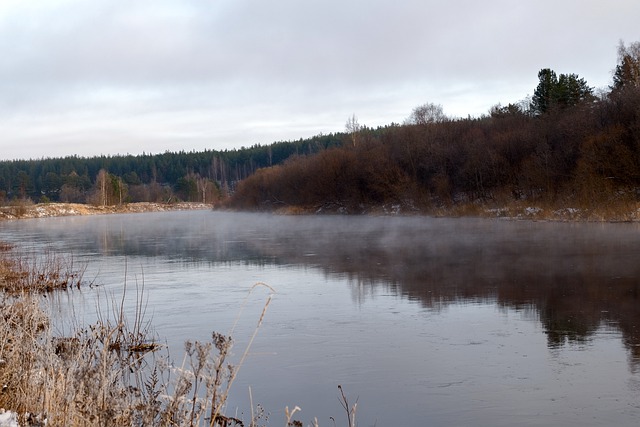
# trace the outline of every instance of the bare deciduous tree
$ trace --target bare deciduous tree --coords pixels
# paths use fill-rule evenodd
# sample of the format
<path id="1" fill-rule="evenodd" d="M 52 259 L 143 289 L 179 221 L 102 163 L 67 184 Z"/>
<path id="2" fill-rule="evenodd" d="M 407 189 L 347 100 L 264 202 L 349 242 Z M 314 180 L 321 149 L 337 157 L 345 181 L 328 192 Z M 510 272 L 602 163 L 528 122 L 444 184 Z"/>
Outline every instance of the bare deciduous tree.
<path id="1" fill-rule="evenodd" d="M 109 179 L 108 174 L 105 169 L 101 169 L 98 173 L 96 180 L 96 189 L 99 195 L 98 199 L 98 203 L 102 206 L 107 206 L 107 184 Z"/>
<path id="2" fill-rule="evenodd" d="M 347 133 L 349 133 L 352 141 L 352 144 L 355 148 L 356 144 L 357 146 L 358 134 L 362 128 L 362 127 L 359 123 L 357 118 L 355 114 L 351 115 L 346 122 L 345 128 Z"/>
<path id="3" fill-rule="evenodd" d="M 634 42 L 627 46 L 621 41 L 618 47 L 618 64 L 614 72 L 612 89 L 620 89 L 627 86 L 636 87 L 640 87 L 640 42 Z"/>
<path id="4" fill-rule="evenodd" d="M 447 121 L 448 119 L 444 113 L 442 105 L 431 103 L 425 103 L 425 104 L 415 107 L 409 117 L 405 121 L 406 124 L 411 124 L 422 125 L 434 123 L 441 123 Z"/>

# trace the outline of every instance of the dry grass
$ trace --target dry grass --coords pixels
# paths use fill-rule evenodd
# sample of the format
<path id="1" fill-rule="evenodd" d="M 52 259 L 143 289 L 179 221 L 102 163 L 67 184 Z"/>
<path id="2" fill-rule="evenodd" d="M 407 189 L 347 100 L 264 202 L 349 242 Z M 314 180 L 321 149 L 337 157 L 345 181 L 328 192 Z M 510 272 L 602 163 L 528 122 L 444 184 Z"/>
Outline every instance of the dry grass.
<path id="1" fill-rule="evenodd" d="M 64 337 L 54 335 L 46 305 L 38 294 L 24 290 L 21 294 L 4 295 L 0 308 L 0 382 L 2 389 L 0 396 L 0 407 L 17 412 L 22 426 L 47 424 L 56 426 L 123 425 L 149 425 L 150 415 L 145 409 L 152 403 L 148 388 L 140 387 L 153 382 L 145 378 L 148 364 L 145 358 L 148 351 L 158 349 L 152 342 L 142 348 L 141 332 L 129 329 L 126 322 L 103 320 Z"/>
<path id="2" fill-rule="evenodd" d="M 19 414 L 21 425 L 38 425 L 43 422 L 55 426 L 147 426 L 152 425 L 175 426 L 234 425 L 217 422 L 226 419 L 221 413 L 210 422 L 212 415 L 211 406 L 206 399 L 213 394 L 212 402 L 221 407 L 224 403 L 221 398 L 215 398 L 215 389 L 221 386 L 229 369 L 224 363 L 232 342 L 214 336 L 213 344 L 221 353 L 215 354 L 212 350 L 212 343 L 187 343 L 188 364 L 179 370 L 171 368 L 167 360 L 152 353 L 160 348 L 156 343 L 140 341 L 143 334 L 129 330 L 124 322 L 100 321 L 67 337 L 57 337 L 52 334 L 48 315 L 41 307 L 41 302 L 33 295 L 26 294 L 10 302 L 6 300 L 1 309 L 0 336 L 2 361 L 0 367 L 0 382 L 4 391 L 0 394 L 0 407 L 8 408 Z"/>
<path id="3" fill-rule="evenodd" d="M 72 288 L 79 288 L 83 280 L 84 268 L 78 268 L 74 265 L 73 258 L 65 258 L 48 251 L 39 257 L 29 257 L 24 255 L 16 256 L 10 251 L 10 247 L 5 244 L 0 250 L 0 291 L 9 295 L 19 295 L 25 293 L 45 293 L 57 290 L 66 290 Z"/>
<path id="4" fill-rule="evenodd" d="M 543 200 L 510 200 L 512 201 L 463 202 L 441 207 L 433 207 L 426 211 L 427 214 L 438 217 L 473 217 L 519 219 L 539 221 L 571 221 L 594 222 L 627 222 L 640 220 L 640 202 L 621 200 L 612 200 L 598 204 L 585 204 L 579 203 L 574 200 L 568 200 L 561 202 L 551 202 Z"/>
<path id="5" fill-rule="evenodd" d="M 4 217 L 3 216 L 15 218 L 20 218 L 25 217 L 32 208 L 33 208 L 34 204 L 30 199 L 17 199 L 12 201 L 6 206 L 0 207 L 0 218 Z"/>
<path id="6" fill-rule="evenodd" d="M 96 206 L 88 204 L 70 203 L 44 203 L 34 204 L 28 200 L 15 202 L 8 206 L 4 206 L 0 207 L 0 220 L 5 219 L 38 218 L 66 216 L 87 215 L 95 215 L 125 213 L 160 212 L 164 211 L 212 209 L 212 204 L 196 203 L 153 203 L 149 202 L 129 203 L 120 205 L 100 206 Z"/>
<path id="7" fill-rule="evenodd" d="M 40 294 L 81 285 L 83 275 L 71 272 L 70 265 L 59 258 L 47 256 L 38 262 L 24 258 L 12 259 L 6 246 L 2 246 L 3 252 L 0 273 L 3 293 L 0 308 L 0 407 L 17 412 L 21 426 L 51 425 L 56 426 L 228 426 L 243 425 L 243 421 L 224 415 L 227 396 L 237 370 L 227 361 L 232 345 L 231 338 L 214 332 L 210 342 L 186 342 L 184 364 L 179 368 L 173 367 L 167 357 L 159 355 L 161 346 L 149 339 L 150 331 L 144 315 L 143 290 L 137 288 L 136 311 L 132 319 L 126 318 L 122 302 L 113 301 L 100 309 L 103 314 L 95 324 L 79 328 L 67 336 L 55 336 L 47 308 L 47 299 Z"/>
<path id="8" fill-rule="evenodd" d="M 72 273 L 72 264 L 61 258 L 46 255 L 41 261 L 30 261 L 25 257 L 11 258 L 10 246 L 1 244 L 0 281 L 2 285 L 0 297 L 0 408 L 15 412 L 20 426 L 163 426 L 256 427 L 267 424 L 268 416 L 260 406 L 251 407 L 251 418 L 246 421 L 225 414 L 228 394 L 236 376 L 264 319 L 272 294 L 267 299 L 248 344 L 235 366 L 228 361 L 233 344 L 231 337 L 214 332 L 208 342 L 186 341 L 184 359 L 180 367 L 174 366 L 156 341 L 151 338 L 150 323 L 145 320 L 144 285 L 136 286 L 136 308 L 132 318 L 126 318 L 124 307 L 125 296 L 119 301 L 111 301 L 99 309 L 101 314 L 95 324 L 77 328 L 65 336 L 55 335 L 47 302 L 52 300 L 41 295 L 82 285 L 82 273 Z M 355 404 L 350 406 L 340 386 L 340 404 L 346 411 L 349 427 L 355 427 Z M 292 419 L 297 407 L 292 412 L 286 411 L 285 426 L 304 426 L 301 421 Z M 257 283 L 251 290 L 262 287 L 274 292 L 267 284 Z M 320 426 L 316 418 L 310 425 Z M 68 281 L 64 286 L 54 284 Z"/>

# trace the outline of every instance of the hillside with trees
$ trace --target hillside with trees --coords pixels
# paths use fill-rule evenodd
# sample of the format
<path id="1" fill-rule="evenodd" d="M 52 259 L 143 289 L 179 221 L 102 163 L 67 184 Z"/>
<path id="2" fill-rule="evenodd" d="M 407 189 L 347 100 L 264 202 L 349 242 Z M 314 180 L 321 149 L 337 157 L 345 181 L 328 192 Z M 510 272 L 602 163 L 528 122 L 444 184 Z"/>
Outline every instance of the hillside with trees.
<path id="1" fill-rule="evenodd" d="M 311 138 L 294 141 L 285 141 L 234 150 L 194 152 L 169 152 L 154 155 L 150 154 L 85 158 L 74 156 L 33 160 L 0 161 L 0 204 L 20 200 L 29 200 L 35 202 L 64 202 L 109 205 L 131 202 L 163 202 L 182 201 L 211 203 L 224 197 L 235 188 L 237 183 L 259 169 L 280 163 L 294 154 L 310 154 L 342 144 L 341 135 L 320 135 Z"/>
<path id="2" fill-rule="evenodd" d="M 240 183 L 229 201 L 229 206 L 242 209 L 275 209 L 294 206 L 317 211 L 336 209 L 346 212 L 362 212 L 373 206 L 392 205 L 421 210 L 465 204 L 484 203 L 498 205 L 520 200 L 535 201 L 557 206 L 593 207 L 605 204 L 636 203 L 640 196 L 640 42 L 626 46 L 621 43 L 612 85 L 606 92 L 596 94 L 578 74 L 557 74 L 551 69 L 540 70 L 538 84 L 529 100 L 505 106 L 497 105 L 483 118 L 447 119 L 439 105 L 427 104 L 416 108 L 403 125 L 394 125 L 374 130 L 352 126 L 351 144 L 345 144 L 310 155 L 294 156 L 282 164 L 260 169 Z"/>
<path id="3" fill-rule="evenodd" d="M 304 211 L 334 211 L 358 213 L 389 205 L 395 210 L 428 211 L 474 205 L 499 206 L 519 201 L 543 203 L 553 206 L 593 207 L 637 203 L 640 196 L 640 41 L 627 46 L 621 43 L 611 85 L 605 92 L 597 93 L 577 74 L 558 74 L 549 68 L 538 71 L 538 84 L 530 98 L 513 104 L 493 106 L 486 116 L 453 120 L 445 115 L 441 106 L 429 103 L 416 107 L 403 124 L 392 124 L 374 129 L 360 125 L 355 115 L 347 120 L 344 132 L 233 150 L 113 156 L 86 158 L 76 157 L 0 162 L 0 204 L 23 200 L 38 202 L 54 201 L 111 205 L 133 202 L 162 202 L 185 201 L 225 204 L 229 208 L 255 210 L 300 209 Z"/>

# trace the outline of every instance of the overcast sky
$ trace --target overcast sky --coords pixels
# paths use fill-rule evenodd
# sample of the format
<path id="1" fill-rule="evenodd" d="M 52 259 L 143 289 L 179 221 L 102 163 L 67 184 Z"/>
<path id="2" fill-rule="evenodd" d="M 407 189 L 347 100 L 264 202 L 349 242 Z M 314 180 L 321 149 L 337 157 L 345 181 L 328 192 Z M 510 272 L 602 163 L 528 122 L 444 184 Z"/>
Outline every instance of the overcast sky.
<path id="1" fill-rule="evenodd" d="M 0 0 L 0 159 L 154 153 L 185 150 L 228 149 L 343 131 L 348 117 L 355 113 L 360 124 L 374 127 L 404 120 L 415 106 L 429 102 L 442 105 L 447 115 L 459 117 L 483 115 L 493 104 L 515 102 L 534 92 L 540 68 L 552 68 L 558 73 L 577 73 L 596 89 L 610 84 L 619 41 L 640 41 L 640 0 L 252 0 Z"/>

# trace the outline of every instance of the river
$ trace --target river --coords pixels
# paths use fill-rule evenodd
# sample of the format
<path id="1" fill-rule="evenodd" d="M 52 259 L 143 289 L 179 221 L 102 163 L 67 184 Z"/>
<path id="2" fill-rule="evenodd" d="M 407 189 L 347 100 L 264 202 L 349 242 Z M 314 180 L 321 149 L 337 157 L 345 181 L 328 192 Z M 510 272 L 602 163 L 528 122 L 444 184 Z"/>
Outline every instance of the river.
<path id="1" fill-rule="evenodd" d="M 422 217 L 297 216 L 201 211 L 187 211 L 21 220 L 0 222 L 0 240 L 17 244 L 18 250 L 38 254 L 48 251 L 66 255 L 84 269 L 84 280 L 92 285 L 60 295 L 55 304 L 57 315 L 81 323 L 90 322 L 106 305 L 95 301 L 119 301 L 126 287 L 127 311 L 132 313 L 137 293 L 143 292 L 147 317 L 157 338 L 165 343 L 179 364 L 185 339 L 208 340 L 212 331 L 232 333 L 235 343 L 233 361 L 238 361 L 256 326 L 271 290 L 254 284 L 264 282 L 275 290 L 262 325 L 233 386 L 227 413 L 248 419 L 250 397 L 270 414 L 270 425 L 284 425 L 284 408 L 302 407 L 297 418 L 309 425 L 316 416 L 321 426 L 347 424 L 336 387 L 341 384 L 351 404 L 356 402 L 358 426 L 549 426 L 639 425 L 640 419 L 640 230 L 639 224 L 556 223 L 478 219 L 438 219 Z"/>

